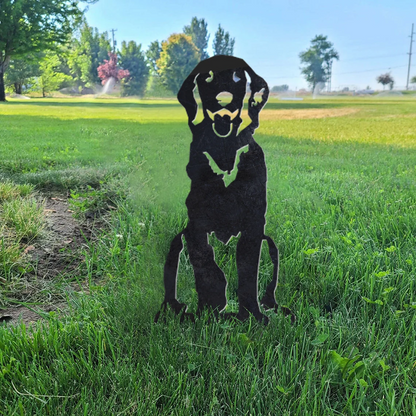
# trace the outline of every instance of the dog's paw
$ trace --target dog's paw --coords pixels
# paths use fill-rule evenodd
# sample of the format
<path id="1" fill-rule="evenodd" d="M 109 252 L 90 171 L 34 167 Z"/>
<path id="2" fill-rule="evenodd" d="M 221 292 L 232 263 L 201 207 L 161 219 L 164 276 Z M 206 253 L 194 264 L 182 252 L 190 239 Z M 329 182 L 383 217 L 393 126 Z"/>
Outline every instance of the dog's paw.
<path id="1" fill-rule="evenodd" d="M 279 306 L 275 301 L 275 300 L 270 297 L 267 297 L 266 295 L 262 298 L 261 303 L 261 305 L 267 310 L 272 310 L 277 313 L 279 312 L 279 308 L 283 313 L 285 317 L 286 317 L 290 316 L 291 322 L 291 324 L 294 324 L 296 320 L 296 316 L 289 308 L 285 307 L 279 307 Z"/>
<path id="2" fill-rule="evenodd" d="M 237 313 L 229 312 L 225 312 L 220 315 L 221 317 L 227 320 L 236 320 L 237 318 Z"/>
<path id="3" fill-rule="evenodd" d="M 256 315 L 255 316 L 256 320 L 260 323 L 266 325 L 268 325 L 269 321 L 269 318 L 265 315 L 261 313 Z"/>
<path id="4" fill-rule="evenodd" d="M 259 311 L 252 313 L 254 312 L 250 312 L 246 309 L 244 309 L 239 311 L 236 315 L 236 319 L 240 320 L 241 321 L 245 321 L 249 319 L 250 315 L 254 316 L 254 318 L 260 323 L 264 323 L 262 324 L 267 325 L 269 322 L 269 318 L 265 315 Z"/>
<path id="5" fill-rule="evenodd" d="M 193 323 L 195 323 L 195 315 L 193 313 L 189 313 L 183 312 L 181 315 L 180 320 L 181 324 L 186 319 L 190 320 Z"/>
<path id="6" fill-rule="evenodd" d="M 274 297 L 275 296 L 268 296 L 266 293 L 262 299 L 261 299 L 260 303 L 266 310 L 271 309 L 275 310 L 276 311 L 278 307 L 278 305 L 275 300 Z"/>
<path id="7" fill-rule="evenodd" d="M 160 309 L 157 313 L 154 319 L 154 322 L 157 323 L 160 317 L 161 313 L 165 312 L 169 306 L 174 311 L 176 315 L 182 314 L 181 315 L 181 323 L 183 320 L 185 315 L 186 316 L 192 315 L 192 321 L 194 322 L 195 320 L 193 316 L 193 314 L 186 313 L 187 305 L 179 302 L 175 299 L 175 300 L 163 302 Z"/>

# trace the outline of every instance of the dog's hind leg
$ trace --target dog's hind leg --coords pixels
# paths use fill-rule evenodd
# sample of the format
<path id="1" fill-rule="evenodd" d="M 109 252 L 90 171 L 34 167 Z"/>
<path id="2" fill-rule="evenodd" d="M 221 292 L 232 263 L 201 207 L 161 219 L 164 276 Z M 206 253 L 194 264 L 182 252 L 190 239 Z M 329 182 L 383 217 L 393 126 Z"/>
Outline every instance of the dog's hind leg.
<path id="1" fill-rule="evenodd" d="M 176 314 L 182 313 L 182 317 L 191 315 L 185 313 L 186 309 L 186 304 L 181 303 L 176 299 L 177 295 L 177 275 L 179 263 L 179 256 L 183 249 L 182 237 L 185 231 L 182 231 L 173 238 L 164 268 L 164 278 L 165 296 L 160 310 L 155 317 L 154 321 L 157 322 L 159 318 L 161 311 L 164 311 L 168 305 L 173 309 Z"/>
<path id="2" fill-rule="evenodd" d="M 267 309 L 273 309 L 276 313 L 279 308 L 275 298 L 275 293 L 278 281 L 279 265 L 279 253 L 275 243 L 274 243 L 273 239 L 268 236 L 264 235 L 263 239 L 267 241 L 269 249 L 269 254 L 273 264 L 273 274 L 271 282 L 267 286 L 265 294 L 261 300 L 261 304 Z M 291 310 L 285 307 L 280 307 L 285 316 L 290 316 L 292 324 L 296 321 L 296 317 L 291 311 Z"/>

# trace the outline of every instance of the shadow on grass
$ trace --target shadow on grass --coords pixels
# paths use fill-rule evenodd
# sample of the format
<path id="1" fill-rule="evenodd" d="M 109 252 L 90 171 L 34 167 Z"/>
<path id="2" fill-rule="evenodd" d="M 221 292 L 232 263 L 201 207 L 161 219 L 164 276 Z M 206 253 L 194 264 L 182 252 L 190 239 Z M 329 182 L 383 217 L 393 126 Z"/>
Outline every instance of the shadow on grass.
<path id="1" fill-rule="evenodd" d="M 180 104 L 174 99 L 170 99 L 162 103 L 163 99 L 156 103 L 151 101 L 133 102 L 113 102 L 112 100 L 102 101 L 69 101 L 56 101 L 52 99 L 45 99 L 45 101 L 8 101 L 4 104 L 14 106 L 25 105 L 47 107 L 77 107 L 100 108 L 135 108 L 148 109 L 152 108 L 169 109 L 176 106 Z M 308 102 L 303 101 L 291 102 L 268 101 L 266 109 L 280 109 L 284 110 L 297 109 L 318 109 L 339 108 L 355 106 L 372 106 L 377 103 L 372 100 L 361 101 L 357 100 L 348 100 L 344 101 Z M 389 99 L 389 104 L 393 101 Z"/>
<path id="2" fill-rule="evenodd" d="M 279 102 L 269 101 L 264 109 L 271 110 L 285 110 L 318 109 L 324 109 L 352 107 L 365 106 L 373 106 L 377 103 L 370 101 L 363 102 L 359 101 L 331 102 Z"/>
<path id="3" fill-rule="evenodd" d="M 142 103 L 130 102 L 122 102 L 124 103 L 113 102 L 109 99 L 108 102 L 98 102 L 88 101 L 84 102 L 78 101 L 69 101 L 65 102 L 52 100 L 48 101 L 8 101 L 4 104 L 12 106 L 27 105 L 33 106 L 50 107 L 72 107 L 105 108 L 111 107 L 118 108 L 171 108 L 176 105 L 179 106 L 179 103 L 175 100 L 170 101 L 166 100 L 166 103 L 159 102 L 157 103 L 147 102 L 143 101 Z"/>

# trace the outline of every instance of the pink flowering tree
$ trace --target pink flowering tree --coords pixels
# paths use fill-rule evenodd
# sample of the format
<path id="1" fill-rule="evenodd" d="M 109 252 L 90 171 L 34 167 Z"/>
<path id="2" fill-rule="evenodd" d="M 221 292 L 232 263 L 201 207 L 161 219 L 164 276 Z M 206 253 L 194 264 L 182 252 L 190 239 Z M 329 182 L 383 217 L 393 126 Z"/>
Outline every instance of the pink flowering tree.
<path id="1" fill-rule="evenodd" d="M 110 78 L 114 78 L 116 80 L 120 80 L 129 76 L 130 74 L 128 70 L 120 69 L 122 68 L 117 67 L 117 56 L 115 53 L 109 52 L 109 60 L 104 60 L 104 64 L 100 65 L 97 69 L 99 78 L 102 80 L 102 85 L 105 85 Z"/>

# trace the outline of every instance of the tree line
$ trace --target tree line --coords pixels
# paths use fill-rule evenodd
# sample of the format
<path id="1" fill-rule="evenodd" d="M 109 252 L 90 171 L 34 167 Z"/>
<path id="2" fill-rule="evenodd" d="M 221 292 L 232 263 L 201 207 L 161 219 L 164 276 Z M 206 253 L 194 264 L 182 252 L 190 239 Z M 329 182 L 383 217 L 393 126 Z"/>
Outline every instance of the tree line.
<path id="1" fill-rule="evenodd" d="M 20 94 L 39 90 L 43 96 L 53 91 L 66 88 L 76 92 L 90 92 L 105 79 L 105 73 L 111 74 L 111 65 L 116 65 L 122 72 L 118 71 L 122 96 L 138 95 L 143 97 L 148 87 L 154 92 L 160 90 L 169 91 L 176 94 L 184 79 L 200 60 L 208 58 L 207 50 L 210 37 L 205 19 L 192 18 L 189 25 L 184 26 L 182 33 L 172 34 L 168 39 L 161 42 L 157 40 L 151 43 L 147 50 L 143 50 L 142 45 L 135 41 L 122 41 L 119 49 L 113 50 L 108 33 L 89 26 L 85 18 L 82 3 L 92 4 L 98 0 L 71 1 L 67 0 L 2 0 L 0 10 L 0 101 L 6 101 L 5 91 Z M 214 37 L 212 45 L 214 54 L 233 55 L 235 39 L 219 25 Z"/>
<path id="2" fill-rule="evenodd" d="M 205 19 L 193 17 L 189 25 L 184 26 L 182 32 L 173 34 L 163 41 L 154 40 L 145 51 L 137 41 L 122 42 L 119 49 L 113 50 L 107 31 L 102 33 L 87 24 L 82 5 L 94 3 L 99 0 L 0 0 L 0 101 L 6 101 L 5 90 L 19 94 L 34 91 L 40 91 L 44 97 L 50 92 L 65 88 L 78 92 L 93 92 L 94 87 L 106 80 L 106 74 L 116 74 L 121 86 L 121 96 L 137 95 L 142 96 L 148 91 L 149 95 L 163 95 L 169 92 L 176 94 L 187 75 L 199 61 L 209 57 L 207 52 L 210 36 Z M 330 80 L 333 60 L 339 60 L 339 54 L 325 35 L 317 35 L 311 41 L 310 47 L 299 54 L 301 65 L 301 72 L 312 90 L 320 83 L 325 83 Z M 213 37 L 212 46 L 214 54 L 233 55 L 234 51 L 235 39 L 219 25 Z M 376 81 L 393 89 L 394 81 L 388 72 L 379 76 Z M 285 84 L 271 88 L 273 92 L 285 91 L 289 88 Z M 411 82 L 416 83 L 416 77 L 412 77 Z"/>

